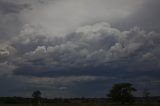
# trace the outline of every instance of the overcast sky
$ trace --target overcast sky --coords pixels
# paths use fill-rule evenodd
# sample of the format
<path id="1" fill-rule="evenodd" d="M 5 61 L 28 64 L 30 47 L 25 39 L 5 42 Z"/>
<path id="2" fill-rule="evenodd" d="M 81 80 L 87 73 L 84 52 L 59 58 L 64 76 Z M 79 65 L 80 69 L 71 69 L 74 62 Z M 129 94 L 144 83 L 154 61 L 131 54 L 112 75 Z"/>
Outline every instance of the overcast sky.
<path id="1" fill-rule="evenodd" d="M 110 90 L 113 84 L 121 82 L 128 82 L 133 83 L 138 90 L 137 96 L 142 96 L 142 92 L 144 88 L 150 89 L 151 95 L 160 95 L 160 48 L 160 24 L 159 20 L 160 0 L 0 0 L 0 83 L 1 87 L 0 92 L 0 96 L 24 96 L 31 97 L 32 92 L 35 90 L 40 90 L 44 97 L 105 97 L 106 93 Z"/>

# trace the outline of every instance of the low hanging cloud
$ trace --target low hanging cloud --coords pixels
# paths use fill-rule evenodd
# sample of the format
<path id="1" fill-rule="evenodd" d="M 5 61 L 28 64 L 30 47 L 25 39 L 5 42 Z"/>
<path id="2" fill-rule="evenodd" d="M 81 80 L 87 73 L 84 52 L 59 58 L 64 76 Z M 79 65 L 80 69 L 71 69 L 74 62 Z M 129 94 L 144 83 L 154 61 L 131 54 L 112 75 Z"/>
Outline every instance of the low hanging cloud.
<path id="1" fill-rule="evenodd" d="M 17 4 L 12 2 L 6 1 L 2 1 L 4 0 L 0 1 L 0 11 L 5 14 L 15 13 L 19 13 L 20 12 L 24 9 L 29 7 L 29 5 L 27 4 Z"/>
<path id="2" fill-rule="evenodd" d="M 14 58 L 15 49 L 9 45 L 5 44 L 1 44 L 0 47 L 0 75 L 5 75 L 3 74 L 8 75 L 12 75 L 13 70 L 16 69 L 16 66 L 10 62 L 10 60 L 13 56 Z"/>
<path id="3" fill-rule="evenodd" d="M 113 28 L 110 24 L 104 22 L 85 26 L 79 28 L 73 32 L 69 34 L 62 36 L 54 35 L 52 36 L 45 32 L 31 25 L 25 25 L 21 31 L 20 35 L 14 37 L 8 42 L 3 42 L 0 47 L 0 76 L 9 76 L 14 79 L 15 78 L 19 80 L 24 84 L 32 88 L 32 89 L 39 88 L 47 90 L 63 86 L 68 87 L 76 85 L 95 83 L 99 82 L 103 83 L 109 81 L 114 81 L 116 80 L 121 81 L 124 77 L 128 81 L 132 81 L 136 75 L 136 79 L 141 81 L 143 77 L 146 78 L 146 77 L 155 81 L 159 80 L 160 56 L 159 57 L 160 49 L 160 40 L 159 33 L 153 32 L 147 32 L 137 27 L 131 29 L 126 31 L 122 31 L 117 28 Z"/>
<path id="4" fill-rule="evenodd" d="M 131 29 L 127 31 L 121 31 L 118 29 L 111 27 L 108 23 L 99 23 L 92 25 L 90 25 L 79 28 L 74 32 L 70 34 L 63 36 L 59 36 L 47 37 L 44 32 L 40 30 L 36 30 L 36 27 L 30 26 L 24 27 L 24 30 L 22 30 L 20 35 L 13 38 L 10 44 L 11 47 L 15 49 L 16 53 L 13 58 L 11 55 L 10 63 L 14 64 L 17 68 L 13 71 L 15 75 L 33 76 L 42 77 L 46 77 L 69 76 L 74 75 L 78 76 L 83 75 L 99 75 L 103 76 L 107 75 L 107 71 L 104 70 L 110 70 L 110 72 L 117 72 L 121 69 L 126 71 L 142 71 L 146 70 L 150 71 L 159 69 L 160 65 L 159 60 L 158 62 L 159 56 L 160 40 L 159 33 L 153 32 L 146 32 L 136 27 Z M 102 69 L 104 74 L 100 74 Z M 7 52 L 3 52 L 3 54 Z M 152 66 L 154 63 L 154 67 Z M 135 66 L 137 69 L 135 70 Z"/>

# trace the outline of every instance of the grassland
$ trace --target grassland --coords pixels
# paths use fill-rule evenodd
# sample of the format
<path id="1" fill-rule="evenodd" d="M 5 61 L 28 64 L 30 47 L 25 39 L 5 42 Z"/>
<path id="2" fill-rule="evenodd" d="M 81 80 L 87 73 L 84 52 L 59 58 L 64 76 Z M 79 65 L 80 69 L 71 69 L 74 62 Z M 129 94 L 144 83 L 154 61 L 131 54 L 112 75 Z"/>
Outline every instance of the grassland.
<path id="1" fill-rule="evenodd" d="M 160 106 L 160 103 L 145 104 L 139 104 L 125 105 L 110 104 L 106 104 L 102 103 L 104 104 L 94 103 L 51 103 L 47 104 L 40 105 L 42 106 Z M 0 104 L 0 106 L 33 106 L 35 105 L 29 104 Z"/>

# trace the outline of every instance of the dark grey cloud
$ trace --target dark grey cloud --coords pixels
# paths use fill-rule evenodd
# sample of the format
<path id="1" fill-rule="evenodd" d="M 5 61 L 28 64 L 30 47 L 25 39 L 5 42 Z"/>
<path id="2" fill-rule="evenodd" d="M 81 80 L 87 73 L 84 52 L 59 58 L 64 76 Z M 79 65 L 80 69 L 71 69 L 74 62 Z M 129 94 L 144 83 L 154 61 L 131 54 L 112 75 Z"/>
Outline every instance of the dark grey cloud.
<path id="1" fill-rule="evenodd" d="M 30 10 L 31 6 L 32 3 L 22 2 L 22 0 L 21 1 L 9 0 L 0 0 L 0 39 L 1 43 L 4 42 L 9 42 L 10 38 L 14 37 L 12 36 L 17 36 L 19 33 L 24 23 L 23 18 L 22 19 L 23 15 L 24 14 L 28 11 L 26 10 Z"/>
<path id="2" fill-rule="evenodd" d="M 21 79 L 13 76 L 1 76 L 0 74 L 0 84 L 4 85 L 1 87 L 0 93 L 1 95 L 0 96 L 13 96 L 17 95 L 18 96 L 22 96 L 25 95 L 23 96 L 31 96 L 26 94 L 28 93 L 26 93 L 24 94 L 25 91 L 26 91 L 26 87 L 29 85 L 27 85 L 23 82 L 20 80 Z M 23 91 L 23 94 L 24 95 L 22 95 L 22 93 Z"/>
<path id="3" fill-rule="evenodd" d="M 6 1 L 0 1 L 0 11 L 5 14 L 15 13 L 19 13 L 20 12 L 24 9 L 29 7 L 29 5 L 27 4 L 16 4 L 12 2 Z"/>
<path id="4" fill-rule="evenodd" d="M 10 44 L 17 52 L 17 56 L 13 57 L 12 62 L 18 67 L 13 71 L 15 75 L 31 76 L 42 77 L 49 77 L 70 76 L 74 75 L 78 76 L 82 76 L 86 75 L 90 76 L 111 76 L 117 74 L 119 75 L 125 73 L 126 76 L 130 74 L 130 72 L 141 73 L 139 72 L 158 70 L 160 66 L 158 61 L 159 57 L 159 33 L 153 32 L 146 32 L 138 28 L 133 28 L 127 31 L 121 31 L 118 29 L 112 27 L 106 23 L 96 23 L 98 24 L 85 26 L 78 29 L 71 34 L 65 36 L 55 37 L 47 37 L 41 33 L 35 30 L 29 31 L 22 31 L 20 36 L 14 38 Z"/>
<path id="5" fill-rule="evenodd" d="M 159 58 L 160 48 L 159 17 L 158 11 L 159 9 L 159 1 L 157 0 L 149 1 L 151 0 L 136 0 L 141 5 L 134 4 L 134 6 L 129 7 L 126 5 L 134 3 L 130 0 L 112 1 L 114 0 L 103 0 L 100 2 L 98 0 L 93 3 L 90 0 L 86 1 L 90 4 L 85 8 L 93 14 L 90 14 L 83 13 L 82 5 L 85 0 L 77 3 L 69 1 L 69 2 L 47 1 L 18 0 L 10 1 L 12 0 L 1 0 L 0 3 L 0 80 L 1 78 L 0 84 L 6 84 L 2 88 L 4 92 L 0 91 L 0 95 L 24 95 L 28 96 L 34 90 L 39 89 L 46 93 L 48 97 L 59 96 L 71 97 L 75 96 L 103 96 L 106 91 L 110 89 L 113 83 L 124 82 L 131 82 L 141 89 L 147 84 L 143 83 L 150 83 L 150 89 L 154 90 L 153 94 L 158 95 L 159 84 L 160 80 L 159 78 L 160 74 L 159 71 L 160 67 Z M 56 13 L 59 18 L 59 12 L 58 8 L 64 7 L 69 9 L 64 13 L 69 13 L 75 5 L 78 5 L 81 4 L 75 11 L 76 15 L 71 12 L 72 16 L 66 17 L 72 21 L 76 18 L 78 23 L 71 25 L 69 20 L 66 22 L 63 18 L 58 21 L 54 19 L 52 24 L 52 17 L 56 15 L 50 13 Z M 63 32 L 66 26 L 72 29 L 61 35 L 48 32 L 46 31 L 56 31 L 56 28 Z M 117 16 L 114 20 L 110 20 L 113 27 L 106 22 L 107 13 L 103 18 L 103 14 L 108 12 L 111 16 Z M 92 9 L 97 2 L 96 8 L 103 4 L 102 8 L 95 10 L 97 14 L 94 14 Z M 106 3 L 112 4 L 111 7 L 112 9 L 106 12 L 100 10 L 107 10 Z M 82 93 L 81 88 L 87 88 Z M 82 26 L 81 22 L 89 25 Z M 24 11 L 30 7 L 33 9 Z M 106 20 L 102 23 L 98 22 L 102 20 Z M 67 15 L 61 12 L 64 17 Z M 94 91 L 101 91 L 95 94 Z M 36 24 L 40 22 L 42 26 Z M 55 7 L 57 2 L 59 6 Z M 70 4 L 63 5 L 68 2 Z M 50 11 L 54 8 L 54 12 Z M 112 14 L 114 10 L 116 14 Z M 89 24 L 87 23 L 97 23 L 95 24 Z M 34 24 L 34 19 L 37 20 Z M 12 90 L 12 85 L 15 85 Z M 76 24 L 76 27 L 72 27 Z M 54 95 L 49 95 L 53 93 Z M 130 13 L 130 15 L 126 14 Z"/>

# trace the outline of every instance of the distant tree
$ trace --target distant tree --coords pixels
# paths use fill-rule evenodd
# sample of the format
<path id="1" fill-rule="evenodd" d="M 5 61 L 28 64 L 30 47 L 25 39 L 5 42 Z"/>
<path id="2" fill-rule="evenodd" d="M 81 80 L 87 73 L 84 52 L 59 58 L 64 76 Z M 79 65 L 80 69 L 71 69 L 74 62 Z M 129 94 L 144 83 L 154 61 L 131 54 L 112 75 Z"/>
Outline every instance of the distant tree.
<path id="1" fill-rule="evenodd" d="M 143 91 L 143 96 L 146 103 L 149 103 L 150 101 L 150 93 L 149 89 L 145 88 Z"/>
<path id="2" fill-rule="evenodd" d="M 33 104 L 36 106 L 40 106 L 41 104 L 41 93 L 38 89 L 36 92 L 35 90 L 32 94 L 33 100 Z"/>
<path id="3" fill-rule="evenodd" d="M 122 104 L 129 103 L 133 103 L 134 101 L 134 97 L 132 93 L 133 91 L 137 91 L 136 90 L 132 85 L 133 84 L 127 83 L 118 83 L 120 84 L 115 84 L 110 91 L 108 95 L 108 96 L 112 101 L 121 103 Z"/>

